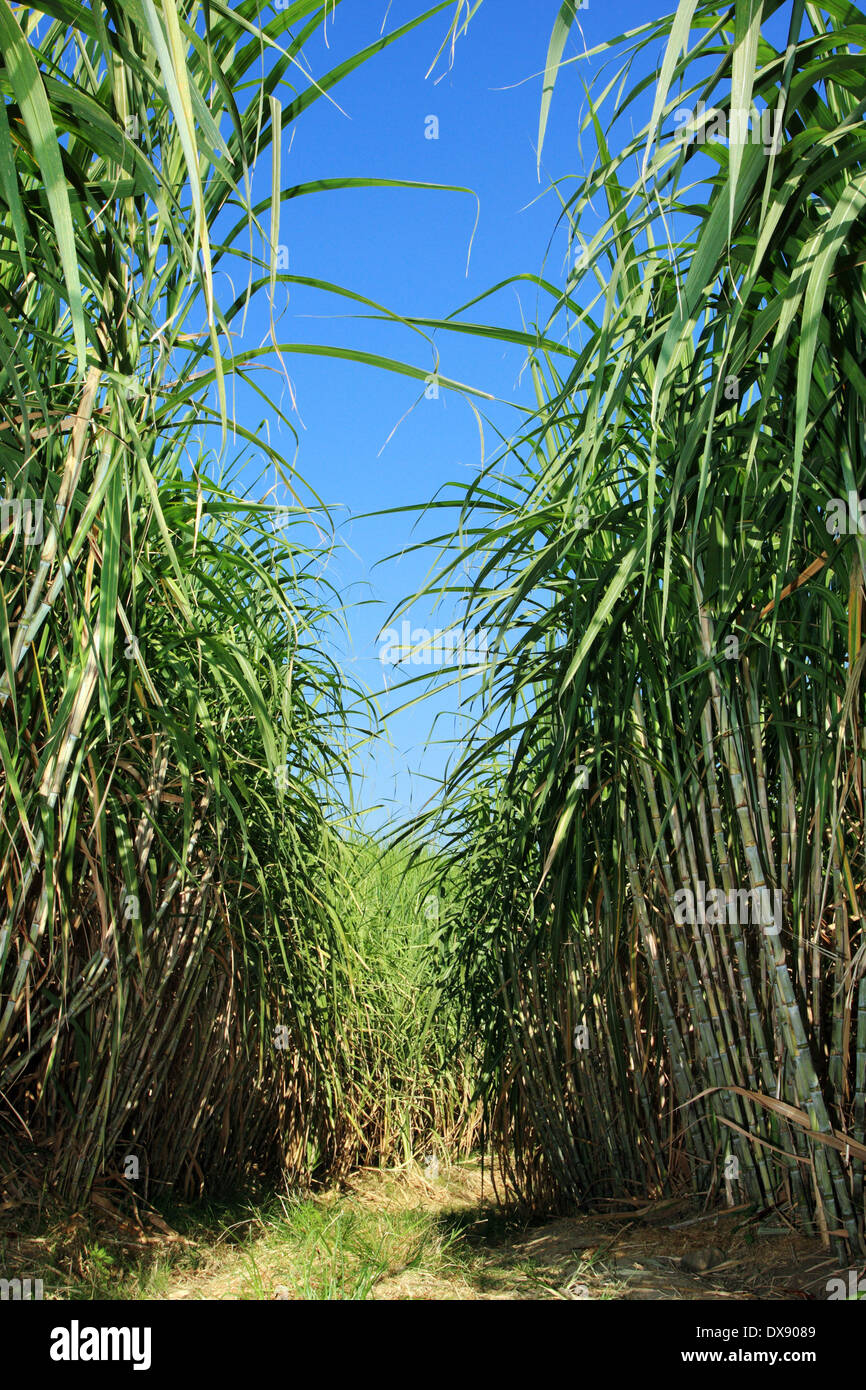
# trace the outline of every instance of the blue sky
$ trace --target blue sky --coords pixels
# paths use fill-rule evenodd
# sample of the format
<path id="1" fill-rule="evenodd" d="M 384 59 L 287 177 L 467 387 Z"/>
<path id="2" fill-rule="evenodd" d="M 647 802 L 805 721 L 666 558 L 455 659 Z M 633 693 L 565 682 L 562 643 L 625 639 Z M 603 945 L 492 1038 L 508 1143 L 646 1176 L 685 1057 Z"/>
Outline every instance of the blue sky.
<path id="1" fill-rule="evenodd" d="M 577 64 L 563 71 L 555 94 L 538 181 L 536 147 L 543 67 L 559 0 L 485 0 L 457 47 L 453 66 L 441 59 L 432 78 L 424 78 L 447 26 L 441 15 L 387 49 L 313 105 L 283 136 L 283 182 L 342 176 L 407 179 L 470 187 L 478 195 L 385 189 L 318 193 L 283 205 L 280 240 L 287 245 L 290 272 L 333 281 L 402 313 L 441 318 L 506 277 L 532 271 L 562 285 L 566 271 L 566 235 L 554 235 L 560 205 L 550 184 L 578 177 L 583 167 L 577 136 L 582 95 Z M 366 513 L 422 504 L 477 471 L 481 459 L 478 423 L 465 402 L 445 390 L 427 400 L 419 384 L 383 371 L 325 358 L 294 356 L 287 360 L 300 418 L 297 468 L 333 510 L 341 542 L 326 571 L 347 605 L 349 634 L 333 648 L 342 666 L 379 696 L 385 709 L 397 702 L 383 687 L 394 682 L 394 668 L 381 665 L 378 638 L 391 610 L 423 583 L 434 556 L 400 553 L 437 528 L 432 519 L 403 514 L 361 519 Z M 389 718 L 387 736 L 357 755 L 359 802 L 373 811 L 370 826 L 419 808 L 439 783 L 456 726 L 449 714 L 458 698 L 452 688 Z M 402 327 L 351 317 L 351 307 L 331 296 L 295 288 L 277 292 L 278 339 L 348 345 L 433 368 L 431 345 Z M 441 372 L 509 401 L 530 401 L 530 382 L 521 376 L 522 351 L 451 334 L 437 335 Z M 390 30 L 419 11 L 413 0 L 345 0 L 322 35 L 304 51 L 318 74 L 378 37 L 385 15 Z M 588 48 L 647 21 L 654 13 L 644 4 L 591 2 L 578 16 Z M 483 304 L 471 317 L 516 327 L 536 317 L 536 290 L 524 283 Z M 267 334 L 267 301 L 261 295 L 246 323 L 246 345 L 261 342 Z M 239 417 L 257 430 L 266 418 L 258 398 L 239 392 Z M 437 618 L 420 602 L 406 614 L 414 627 L 446 626 L 450 612 Z M 502 404 L 487 409 L 502 430 L 515 427 L 517 415 Z M 270 424 L 271 438 L 293 456 L 295 442 Z M 270 165 L 257 171 L 258 197 L 269 194 Z M 438 139 L 425 138 L 431 115 L 438 119 Z M 578 53 L 581 38 L 573 31 L 565 56 Z M 251 486 L 258 467 L 250 460 L 243 476 Z M 467 274 L 467 256 L 478 207 L 480 211 Z M 497 446 L 496 432 L 487 430 L 488 454 Z M 582 77 L 599 68 L 580 63 Z"/>

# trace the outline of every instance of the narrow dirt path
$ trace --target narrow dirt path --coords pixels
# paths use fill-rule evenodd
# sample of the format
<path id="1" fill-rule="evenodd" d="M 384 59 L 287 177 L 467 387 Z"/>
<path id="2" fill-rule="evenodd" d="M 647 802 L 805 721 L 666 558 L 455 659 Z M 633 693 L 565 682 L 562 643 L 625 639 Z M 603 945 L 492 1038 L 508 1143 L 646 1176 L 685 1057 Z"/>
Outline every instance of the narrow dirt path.
<path id="1" fill-rule="evenodd" d="M 554 1299 L 681 1300 L 827 1299 L 828 1281 L 840 1273 L 821 1243 L 797 1233 L 787 1218 L 776 1212 L 761 1220 L 744 1210 L 696 1215 L 687 1202 L 615 1203 L 610 1209 L 528 1226 L 516 1223 L 496 1205 L 476 1163 L 454 1166 L 441 1176 L 368 1172 L 357 1174 L 345 1188 L 288 1208 L 285 1221 L 262 1231 L 237 1249 L 206 1248 L 195 1271 L 178 1271 L 161 1296 L 172 1299 L 367 1298 L 378 1300 Z"/>
<path id="2" fill-rule="evenodd" d="M 755 1213 L 743 1207 L 703 1213 L 687 1200 L 645 1203 L 623 1199 L 571 1217 L 529 1224 L 498 1203 L 477 1160 L 392 1171 L 364 1170 L 338 1189 L 238 1201 L 230 1204 L 122 1211 L 99 1191 L 87 1213 L 31 1213 L 19 1202 L 0 1214 L 0 1270 L 8 1277 L 44 1277 L 47 1299 L 267 1300 L 540 1300 L 824 1300 L 839 1296 L 840 1271 L 822 1243 L 797 1232 L 788 1212 Z"/>

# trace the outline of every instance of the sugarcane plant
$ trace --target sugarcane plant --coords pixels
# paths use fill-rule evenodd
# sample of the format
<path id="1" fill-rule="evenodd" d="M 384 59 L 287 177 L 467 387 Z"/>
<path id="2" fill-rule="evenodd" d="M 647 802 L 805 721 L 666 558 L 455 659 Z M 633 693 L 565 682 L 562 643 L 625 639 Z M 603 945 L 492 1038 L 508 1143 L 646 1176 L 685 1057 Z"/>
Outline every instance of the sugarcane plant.
<path id="1" fill-rule="evenodd" d="M 692 1190 L 743 1208 L 788 1202 L 845 1257 L 863 1245 L 866 1142 L 866 947 L 863 918 L 863 638 L 866 457 L 866 142 L 862 56 L 866 17 L 856 6 L 744 0 L 728 5 L 683 0 L 675 12 L 605 46 L 613 69 L 585 103 L 579 132 L 590 163 L 561 208 L 570 253 L 564 289 L 537 278 L 548 305 L 529 354 L 539 402 L 534 423 L 453 503 L 460 516 L 438 586 L 463 592 L 468 622 L 488 629 L 494 655 L 480 702 L 478 730 L 451 782 L 452 833 L 472 841 L 465 912 L 457 900 L 448 943 L 449 976 L 473 1002 L 488 1118 L 513 1181 L 534 1201 L 565 1204 L 618 1194 Z M 562 66 L 585 62 L 583 40 L 565 57 L 576 6 L 564 3 L 552 35 L 542 98 L 539 150 Z M 663 56 L 651 78 L 628 80 L 636 56 L 661 41 Z"/>
<path id="2" fill-rule="evenodd" d="M 337 7 L 303 0 L 263 9 L 257 0 L 130 0 L 12 6 L 0 0 L 0 451 L 2 466 L 0 737 L 0 1181 L 18 1196 L 41 1184 L 77 1203 L 102 1180 L 126 1181 L 131 1194 L 211 1190 L 271 1173 L 303 1181 L 388 1152 L 437 1119 L 419 1080 L 387 1139 L 380 1106 L 365 1133 L 357 1120 L 373 1078 L 387 1073 L 379 1033 L 353 983 L 364 967 L 347 916 L 341 822 L 354 715 L 364 703 L 324 653 L 340 604 L 322 576 L 329 548 L 329 517 L 274 439 L 294 435 L 290 409 L 281 407 L 287 355 L 300 345 L 277 342 L 273 300 L 292 280 L 285 258 L 285 205 L 302 194 L 351 188 L 363 179 L 292 183 L 283 160 L 291 125 L 354 69 L 430 16 L 441 14 L 452 40 L 469 7 L 438 4 L 315 79 L 305 54 Z M 238 478 L 250 461 L 280 477 L 292 502 L 282 508 L 252 496 Z M 260 349 L 235 349 L 250 304 L 269 297 L 271 340 Z M 262 422 L 232 409 L 237 387 L 262 400 Z M 269 185 L 262 197 L 260 165 L 267 156 Z"/>

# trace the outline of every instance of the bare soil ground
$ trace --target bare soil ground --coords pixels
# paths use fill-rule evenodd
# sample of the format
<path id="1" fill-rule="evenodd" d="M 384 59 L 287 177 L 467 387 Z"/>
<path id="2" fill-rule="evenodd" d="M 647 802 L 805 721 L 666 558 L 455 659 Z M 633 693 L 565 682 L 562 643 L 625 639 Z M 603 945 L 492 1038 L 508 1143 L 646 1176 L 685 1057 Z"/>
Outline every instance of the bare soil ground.
<path id="1" fill-rule="evenodd" d="M 622 1203 L 610 1204 L 615 1210 L 575 1215 L 496 1236 L 497 1213 L 481 1191 L 480 1172 L 444 1181 L 441 1193 L 427 1191 L 424 1199 L 454 1206 L 455 1200 L 478 1215 L 466 1232 L 470 1244 L 490 1255 L 490 1273 L 502 1272 L 502 1288 L 476 1288 L 470 1297 L 697 1300 L 826 1299 L 827 1280 L 840 1272 L 834 1259 L 820 1241 L 802 1236 L 779 1212 L 763 1223 L 748 1220 L 748 1211 L 717 1212 L 694 1218 L 686 1202 L 635 1203 L 631 1211 Z M 399 1275 L 378 1285 L 374 1298 L 419 1297 L 412 1279 Z M 439 1297 L 468 1296 L 447 1291 Z"/>

